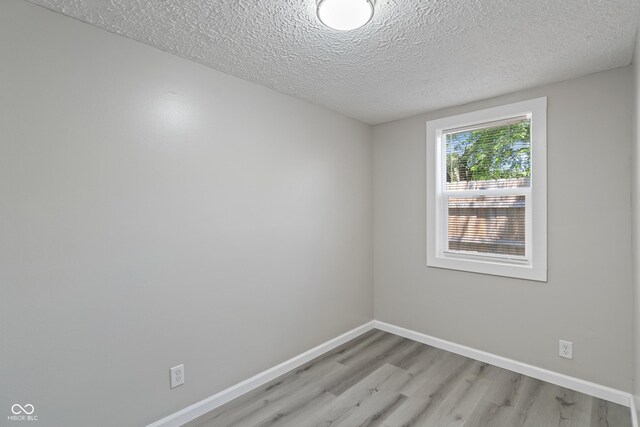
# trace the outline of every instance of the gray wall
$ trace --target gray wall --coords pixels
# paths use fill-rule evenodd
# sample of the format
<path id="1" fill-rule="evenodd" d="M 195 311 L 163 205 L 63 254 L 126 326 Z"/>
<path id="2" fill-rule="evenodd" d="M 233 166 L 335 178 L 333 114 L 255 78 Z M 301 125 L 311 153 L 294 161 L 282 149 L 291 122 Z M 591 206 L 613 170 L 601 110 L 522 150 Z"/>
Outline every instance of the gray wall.
<path id="1" fill-rule="evenodd" d="M 632 301 L 630 241 L 630 159 L 632 119 L 631 66 L 564 82 L 377 126 L 374 130 L 374 247 L 375 318 L 454 342 L 534 365 L 627 391 L 631 391 L 632 353 Z M 426 267 L 425 185 L 425 124 L 426 120 L 548 95 L 548 283 L 543 283 Z M 574 342 L 574 361 L 558 358 L 558 338 Z"/>
<path id="2" fill-rule="evenodd" d="M 634 340 L 635 344 L 634 361 L 634 393 L 636 397 L 636 402 L 640 404 L 640 221 L 640 120 L 640 30 L 636 42 L 636 48 L 633 66 L 635 95 L 634 112 L 634 140 L 632 146 L 632 171 L 633 175 L 632 182 L 632 200 L 633 238 L 633 276 L 635 296 L 634 301 Z M 640 406 L 637 408 L 640 412 Z"/>
<path id="3" fill-rule="evenodd" d="M 161 418 L 372 319 L 372 155 L 370 127 L 340 115 L 226 75 L 18 0 L 1 0 L 0 5 L 0 273 L 0 425 L 4 425 L 12 403 L 33 403 L 42 426 L 140 426 Z M 169 391 L 169 367 L 185 363 L 186 385 Z"/>

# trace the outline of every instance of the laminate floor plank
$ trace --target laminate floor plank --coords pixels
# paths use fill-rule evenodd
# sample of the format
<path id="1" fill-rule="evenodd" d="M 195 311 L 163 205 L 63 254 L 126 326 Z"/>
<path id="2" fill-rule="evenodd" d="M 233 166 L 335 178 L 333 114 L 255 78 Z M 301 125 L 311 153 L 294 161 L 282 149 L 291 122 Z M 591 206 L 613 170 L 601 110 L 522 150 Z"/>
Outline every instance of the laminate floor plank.
<path id="1" fill-rule="evenodd" d="M 362 362 L 376 357 L 382 352 L 386 352 L 393 346 L 405 341 L 409 341 L 404 338 L 383 332 L 372 335 L 369 340 L 362 342 L 360 346 L 352 351 L 347 350 L 342 352 L 336 360 L 337 361 L 348 366 L 355 366 L 362 363 Z"/>
<path id="2" fill-rule="evenodd" d="M 470 373 L 479 362 L 456 355 L 452 355 L 456 357 L 445 358 L 435 363 L 430 370 L 432 375 L 428 376 L 420 388 L 392 414 L 385 421 L 384 426 L 393 427 L 401 426 L 405 427 L 414 426 L 428 425 L 426 421 L 437 409 L 440 404 L 463 376 Z"/>
<path id="3" fill-rule="evenodd" d="M 306 409 L 310 403 L 317 399 L 325 401 L 332 396 L 322 388 L 314 386 L 306 386 L 276 401 L 268 402 L 257 411 L 253 412 L 249 415 L 233 421 L 229 423 L 225 421 L 219 425 L 231 425 L 239 427 L 254 427 L 264 425 L 274 424 L 280 419 L 284 417 L 291 418 L 291 414 Z"/>
<path id="4" fill-rule="evenodd" d="M 590 403 L 587 412 L 582 413 L 581 408 L 576 401 L 576 392 L 562 388 L 552 384 L 546 383 L 542 383 L 536 398 L 533 402 L 527 409 L 522 427 L 549 426 L 557 426 L 568 427 L 571 422 L 582 415 L 588 415 L 591 411 Z M 589 425 L 589 419 L 583 420 L 581 425 Z M 586 400 L 590 400 L 589 396 L 581 395 L 585 396 Z"/>
<path id="5" fill-rule="evenodd" d="M 425 359 L 425 353 L 436 349 L 418 342 L 407 340 L 409 344 L 395 354 L 390 357 L 386 362 L 402 369 L 408 370 L 412 366 L 413 366 L 420 361 Z"/>
<path id="6" fill-rule="evenodd" d="M 391 338 L 382 341 L 377 345 L 371 347 L 357 355 L 348 359 L 339 359 L 340 363 L 343 363 L 350 368 L 341 380 L 330 389 L 328 391 L 335 395 L 339 395 L 354 385 L 384 364 L 391 357 L 404 350 L 411 345 L 411 341 L 403 338 L 391 335 Z"/>
<path id="7" fill-rule="evenodd" d="M 354 355 L 366 350 L 368 348 L 384 339 L 389 339 L 385 332 L 374 329 L 332 350 L 308 363 L 307 365 L 317 360 L 330 359 L 339 362 L 343 359 L 347 359 Z"/>
<path id="8" fill-rule="evenodd" d="M 472 369 L 465 374 L 442 401 L 431 416 L 425 420 L 425 424 L 440 426 L 454 426 L 463 427 L 466 421 L 478 405 L 489 388 L 490 384 L 488 377 L 491 373 L 491 366 L 480 362 L 475 362 Z"/>
<path id="9" fill-rule="evenodd" d="M 523 377 L 521 386 L 518 391 L 517 397 L 512 406 L 512 410 L 507 413 L 506 420 L 504 424 L 505 427 L 522 427 L 525 423 L 529 414 L 530 407 L 535 403 L 539 395 L 544 382 L 538 380 L 530 377 Z M 486 424 L 490 426 L 494 424 Z"/>
<path id="10" fill-rule="evenodd" d="M 593 398 L 591 423 L 590 427 L 602 427 L 623 426 L 627 426 L 631 425 L 631 415 L 628 408 L 621 405 L 599 399 Z"/>
<path id="11" fill-rule="evenodd" d="M 260 388 L 261 392 L 256 393 L 252 392 L 228 403 L 196 420 L 190 427 L 225 425 L 256 425 L 251 423 L 261 422 L 301 399 L 318 398 L 325 390 L 325 385 L 336 384 L 349 368 L 334 361 L 326 360 L 314 366 L 313 370 L 305 371 L 298 374 L 288 375 L 279 378 Z"/>
<path id="12" fill-rule="evenodd" d="M 524 377 L 520 374 L 499 368 L 495 368 L 492 381 L 486 393 L 474 411 L 469 417 L 463 426 L 468 427 L 489 427 L 487 426 L 509 427 L 507 421 L 521 395 L 524 384 Z"/>
<path id="13" fill-rule="evenodd" d="M 336 397 L 328 392 L 324 392 L 307 401 L 301 400 L 297 403 L 284 408 L 260 423 L 246 424 L 243 426 L 260 427 L 271 427 L 298 426 L 307 425 L 313 414 L 332 403 Z"/>
<path id="14" fill-rule="evenodd" d="M 400 392 L 408 397 L 412 396 L 428 381 L 439 371 L 445 366 L 449 366 L 453 363 L 460 363 L 465 360 L 461 356 L 449 357 L 450 353 L 431 347 L 429 351 L 424 353 L 422 358 L 409 367 L 407 371 L 412 378 L 407 385 L 402 388 Z"/>
<path id="15" fill-rule="evenodd" d="M 341 425 L 346 421 L 352 425 L 354 418 L 360 418 L 364 421 L 368 416 L 373 414 L 389 404 L 388 400 L 396 400 L 399 395 L 398 390 L 411 378 L 403 370 L 392 365 L 386 363 L 340 395 L 326 408 L 313 416 L 305 425 L 314 426 Z"/>
<path id="16" fill-rule="evenodd" d="M 192 427 L 411 427 L 631 427 L 631 416 L 629 408 L 593 397 L 374 329 L 185 425 Z"/>

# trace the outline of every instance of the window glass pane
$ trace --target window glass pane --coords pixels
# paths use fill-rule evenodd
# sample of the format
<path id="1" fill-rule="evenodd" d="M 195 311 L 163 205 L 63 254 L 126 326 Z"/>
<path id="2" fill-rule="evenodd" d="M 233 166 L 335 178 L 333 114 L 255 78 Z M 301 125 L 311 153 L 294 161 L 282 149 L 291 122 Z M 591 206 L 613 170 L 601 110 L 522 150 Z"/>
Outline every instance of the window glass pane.
<path id="1" fill-rule="evenodd" d="M 448 198 L 448 250 L 484 254 L 525 256 L 525 196 L 521 195 L 511 196 L 488 196 L 457 198 L 452 197 Z"/>
<path id="2" fill-rule="evenodd" d="M 530 117 L 518 117 L 516 118 L 485 125 L 481 127 L 451 130 L 443 133 L 446 155 L 446 174 L 447 190 L 451 191 L 460 190 L 501 188 L 508 187 L 530 187 L 531 165 Z"/>

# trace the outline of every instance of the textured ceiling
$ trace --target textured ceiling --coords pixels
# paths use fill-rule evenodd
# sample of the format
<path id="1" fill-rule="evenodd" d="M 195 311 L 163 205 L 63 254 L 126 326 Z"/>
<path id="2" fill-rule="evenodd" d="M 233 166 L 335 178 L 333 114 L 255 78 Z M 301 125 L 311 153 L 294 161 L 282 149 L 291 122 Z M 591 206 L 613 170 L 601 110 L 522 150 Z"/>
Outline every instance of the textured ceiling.
<path id="1" fill-rule="evenodd" d="M 640 8 L 639 0 L 378 0 L 374 19 L 363 28 L 350 32 L 337 32 L 323 27 L 315 18 L 315 0 L 29 0 L 34 3 L 219 70 L 329 108 L 368 123 L 375 124 L 428 111 L 630 64 Z"/>

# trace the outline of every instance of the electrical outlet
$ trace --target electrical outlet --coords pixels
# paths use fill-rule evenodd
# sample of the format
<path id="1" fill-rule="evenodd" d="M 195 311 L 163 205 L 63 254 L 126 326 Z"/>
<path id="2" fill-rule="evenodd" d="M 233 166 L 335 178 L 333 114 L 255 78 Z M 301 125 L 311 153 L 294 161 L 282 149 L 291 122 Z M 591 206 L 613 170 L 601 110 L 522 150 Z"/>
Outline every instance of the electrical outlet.
<path id="1" fill-rule="evenodd" d="M 563 358 L 572 359 L 573 359 L 572 346 L 572 342 L 561 340 L 559 342 L 559 356 Z"/>
<path id="2" fill-rule="evenodd" d="M 170 369 L 170 388 L 174 388 L 184 384 L 185 379 L 184 374 L 184 366 L 185 365 L 181 364 Z"/>

